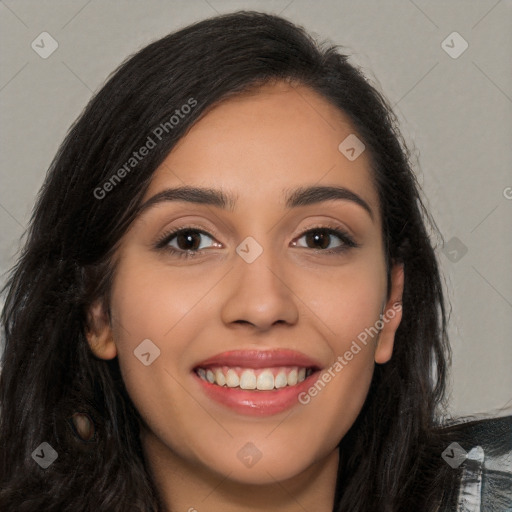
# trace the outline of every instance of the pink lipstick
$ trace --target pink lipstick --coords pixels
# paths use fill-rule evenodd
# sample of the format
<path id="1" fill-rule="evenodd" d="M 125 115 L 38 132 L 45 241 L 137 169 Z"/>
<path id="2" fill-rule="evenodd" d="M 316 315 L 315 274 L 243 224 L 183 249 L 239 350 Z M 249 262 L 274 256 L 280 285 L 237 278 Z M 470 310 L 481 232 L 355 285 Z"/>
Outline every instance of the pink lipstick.
<path id="1" fill-rule="evenodd" d="M 240 350 L 221 353 L 201 362 L 194 367 L 194 375 L 203 392 L 212 400 L 241 414 L 256 416 L 268 416 L 284 411 L 298 403 L 298 395 L 310 387 L 318 375 L 321 366 L 317 361 L 297 351 L 277 349 L 275 350 Z"/>

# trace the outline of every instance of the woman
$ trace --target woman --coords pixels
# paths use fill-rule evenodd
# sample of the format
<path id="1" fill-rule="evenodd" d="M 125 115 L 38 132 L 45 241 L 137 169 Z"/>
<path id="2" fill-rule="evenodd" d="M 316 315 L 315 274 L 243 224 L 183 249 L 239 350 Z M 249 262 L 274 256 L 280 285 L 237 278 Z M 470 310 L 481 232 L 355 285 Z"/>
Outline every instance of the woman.
<path id="1" fill-rule="evenodd" d="M 0 386 L 1 424 L 0 509 L 23 511 L 292 510 L 339 511 L 444 510 L 454 499 L 460 474 L 440 457 L 453 435 L 439 428 L 438 409 L 442 404 L 449 356 L 444 299 L 438 267 L 423 219 L 428 219 L 395 120 L 385 100 L 336 48 L 320 48 L 304 31 L 281 18 L 261 13 L 241 12 L 205 20 L 152 43 L 125 62 L 94 97 L 67 136 L 50 169 L 33 214 L 25 249 L 9 280 L 3 318 L 6 342 Z"/>

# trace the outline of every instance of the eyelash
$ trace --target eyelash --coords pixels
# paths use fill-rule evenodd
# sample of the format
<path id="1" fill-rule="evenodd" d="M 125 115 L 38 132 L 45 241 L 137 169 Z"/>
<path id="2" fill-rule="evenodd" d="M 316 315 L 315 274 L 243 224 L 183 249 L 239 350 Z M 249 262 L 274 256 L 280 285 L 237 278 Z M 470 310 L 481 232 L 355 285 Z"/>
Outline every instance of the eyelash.
<path id="1" fill-rule="evenodd" d="M 359 248 L 360 246 L 348 233 L 335 226 L 327 225 L 318 225 L 307 229 L 297 238 L 299 239 L 310 233 L 320 232 L 324 234 L 337 236 L 341 241 L 343 245 L 339 246 L 334 249 L 310 249 L 314 251 L 330 255 L 340 255 L 353 248 Z M 196 256 L 205 249 L 189 250 L 178 250 L 168 245 L 171 240 L 181 233 L 186 232 L 198 233 L 209 237 L 214 238 L 211 234 L 201 228 L 191 225 L 168 231 L 158 239 L 155 245 L 156 249 L 165 251 L 180 258 L 192 258 Z"/>

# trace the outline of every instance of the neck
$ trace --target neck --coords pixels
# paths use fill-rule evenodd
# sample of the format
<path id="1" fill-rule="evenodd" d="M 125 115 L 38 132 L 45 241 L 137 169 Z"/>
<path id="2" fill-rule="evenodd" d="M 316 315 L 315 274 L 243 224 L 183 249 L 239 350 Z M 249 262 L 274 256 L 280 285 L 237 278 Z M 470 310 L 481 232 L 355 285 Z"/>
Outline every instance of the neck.
<path id="1" fill-rule="evenodd" d="M 333 508 L 338 467 L 338 450 L 336 449 L 322 459 L 317 461 L 301 473 L 285 481 L 276 481 L 266 484 L 247 484 L 231 480 L 229 475 L 221 475 L 200 464 L 193 464 L 181 458 L 151 433 L 143 429 L 141 436 L 142 445 L 149 469 L 164 508 L 161 512 L 187 511 L 192 512 L 256 512 L 272 510 L 283 512 L 296 512 L 300 510 L 314 510 L 318 512 L 332 512 Z"/>

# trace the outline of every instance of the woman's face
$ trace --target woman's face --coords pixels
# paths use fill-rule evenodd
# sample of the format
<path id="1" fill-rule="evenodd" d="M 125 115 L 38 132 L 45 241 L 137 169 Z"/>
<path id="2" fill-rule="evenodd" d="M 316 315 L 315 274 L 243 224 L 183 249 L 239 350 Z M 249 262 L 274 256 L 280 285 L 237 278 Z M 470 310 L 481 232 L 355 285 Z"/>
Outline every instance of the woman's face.
<path id="1" fill-rule="evenodd" d="M 96 324 L 88 338 L 95 353 L 106 360 L 117 355 L 127 390 L 144 421 L 143 440 L 147 453 L 164 466 L 217 472 L 239 482 L 261 483 L 287 479 L 336 456 L 335 448 L 355 420 L 365 400 L 376 361 L 384 364 L 391 355 L 394 333 L 400 321 L 400 311 L 395 309 L 392 318 L 380 323 L 380 336 L 371 337 L 383 308 L 385 314 L 402 295 L 402 269 L 393 267 L 391 296 L 387 301 L 386 272 L 377 192 L 371 181 L 369 153 L 362 149 L 347 118 L 310 89 L 278 84 L 223 102 L 197 122 L 156 171 L 143 201 L 149 203 L 121 241 L 111 299 L 111 325 L 102 324 L 100 307 L 91 308 Z M 207 190 L 208 194 L 176 194 L 171 191 L 184 186 Z M 204 199 L 222 194 L 227 203 Z"/>

